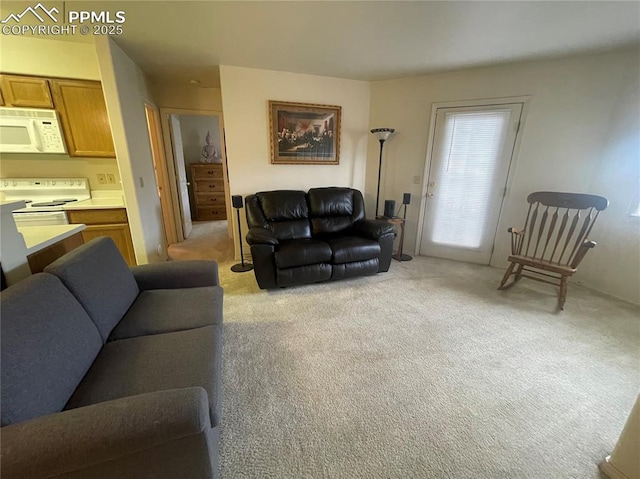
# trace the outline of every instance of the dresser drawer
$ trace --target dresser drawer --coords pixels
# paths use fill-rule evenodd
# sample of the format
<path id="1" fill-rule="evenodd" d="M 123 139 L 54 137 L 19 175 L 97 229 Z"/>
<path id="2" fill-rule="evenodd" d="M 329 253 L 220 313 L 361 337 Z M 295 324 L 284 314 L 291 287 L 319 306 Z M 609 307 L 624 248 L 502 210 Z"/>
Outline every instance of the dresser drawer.
<path id="1" fill-rule="evenodd" d="M 217 178 L 223 179 L 223 172 L 221 164 L 212 164 L 196 165 L 192 164 L 192 172 L 194 179 Z"/>
<path id="2" fill-rule="evenodd" d="M 223 192 L 219 192 L 217 193 L 199 193 L 195 195 L 196 201 L 196 206 L 225 206 L 225 197 Z"/>
<path id="3" fill-rule="evenodd" d="M 202 180 L 194 179 L 195 186 L 194 190 L 198 193 L 213 192 L 217 192 L 224 193 L 224 184 L 222 179 Z"/>
<path id="4" fill-rule="evenodd" d="M 223 206 L 216 206 L 214 207 L 197 207 L 196 210 L 197 220 L 201 221 L 212 220 L 226 220 L 226 208 Z"/>

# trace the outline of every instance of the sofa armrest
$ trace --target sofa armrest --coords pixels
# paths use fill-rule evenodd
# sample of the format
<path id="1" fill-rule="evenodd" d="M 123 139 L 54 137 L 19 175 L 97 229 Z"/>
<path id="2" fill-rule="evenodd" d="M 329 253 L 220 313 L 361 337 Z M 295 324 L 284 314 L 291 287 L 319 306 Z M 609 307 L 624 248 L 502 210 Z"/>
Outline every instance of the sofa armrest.
<path id="1" fill-rule="evenodd" d="M 253 227 L 249 229 L 246 238 L 247 242 L 251 245 L 256 244 L 261 244 L 278 245 L 278 240 L 271 231 L 265 228 L 257 227 Z"/>
<path id="2" fill-rule="evenodd" d="M 131 270 L 140 290 L 161 289 L 171 289 L 210 286 L 219 286 L 218 265 L 215 261 L 201 260 L 185 260 L 183 261 L 173 261 L 148 264 L 131 267 Z"/>
<path id="3" fill-rule="evenodd" d="M 382 236 L 386 234 L 393 234 L 394 230 L 393 226 L 385 221 L 364 219 L 358 221 L 353 224 L 353 230 L 366 237 L 371 239 L 378 240 Z"/>
<path id="4" fill-rule="evenodd" d="M 1 461 L 2 477 L 27 479 L 58 476 L 123 458 L 141 451 L 152 449 L 166 443 L 202 433 L 211 428 L 207 395 L 203 388 L 193 387 L 143 394 L 69 410 L 2 428 Z"/>

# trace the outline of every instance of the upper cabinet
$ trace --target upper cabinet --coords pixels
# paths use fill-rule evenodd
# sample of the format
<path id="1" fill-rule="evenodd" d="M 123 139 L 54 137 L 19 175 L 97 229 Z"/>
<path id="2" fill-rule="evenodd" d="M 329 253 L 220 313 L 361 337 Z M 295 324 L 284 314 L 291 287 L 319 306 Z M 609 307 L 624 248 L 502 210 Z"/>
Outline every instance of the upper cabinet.
<path id="1" fill-rule="evenodd" d="M 0 75 L 0 76 L 0 91 L 4 106 L 13 107 L 52 108 L 54 107 L 47 79 L 42 78 L 7 75 Z"/>
<path id="2" fill-rule="evenodd" d="M 66 140 L 69 155 L 79 157 L 106 157 L 111 158 L 116 157 L 101 83 L 96 81 L 49 79 L 49 83 L 51 87 L 55 107 L 59 114 Z"/>

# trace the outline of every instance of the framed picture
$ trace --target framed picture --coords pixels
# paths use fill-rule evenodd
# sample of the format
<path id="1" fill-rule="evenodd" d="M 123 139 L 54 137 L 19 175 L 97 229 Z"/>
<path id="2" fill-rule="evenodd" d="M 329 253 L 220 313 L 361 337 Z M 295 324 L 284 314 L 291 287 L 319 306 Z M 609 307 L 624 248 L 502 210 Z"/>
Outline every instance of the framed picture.
<path id="1" fill-rule="evenodd" d="M 341 125 L 341 106 L 335 106 L 273 101 L 269 101 L 271 150 L 271 164 L 312 164 L 335 165 L 339 164 L 340 131 Z"/>

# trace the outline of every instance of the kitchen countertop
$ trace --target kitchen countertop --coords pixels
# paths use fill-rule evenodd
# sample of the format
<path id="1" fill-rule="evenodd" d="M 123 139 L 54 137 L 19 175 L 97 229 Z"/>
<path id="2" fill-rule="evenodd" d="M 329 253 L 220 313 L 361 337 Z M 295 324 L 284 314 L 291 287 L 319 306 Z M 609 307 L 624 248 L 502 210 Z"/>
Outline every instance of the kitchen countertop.
<path id="1" fill-rule="evenodd" d="M 63 206 L 64 210 L 98 209 L 125 208 L 124 202 L 122 196 L 117 197 L 99 197 L 77 202 L 68 203 Z"/>
<path id="2" fill-rule="evenodd" d="M 59 225 L 37 226 L 22 226 L 18 227 L 18 231 L 22 234 L 27 250 L 28 255 L 32 254 L 80 232 L 87 227 L 83 224 L 74 224 L 72 225 Z"/>

